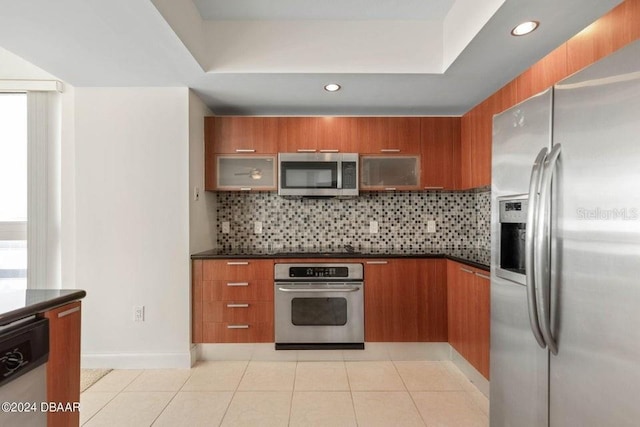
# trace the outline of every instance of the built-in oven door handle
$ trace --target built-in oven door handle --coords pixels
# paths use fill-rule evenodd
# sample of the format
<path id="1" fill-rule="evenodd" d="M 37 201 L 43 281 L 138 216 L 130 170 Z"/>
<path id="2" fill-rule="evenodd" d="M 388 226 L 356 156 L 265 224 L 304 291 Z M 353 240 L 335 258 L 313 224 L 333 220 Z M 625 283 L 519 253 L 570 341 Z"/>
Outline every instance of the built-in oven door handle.
<path id="1" fill-rule="evenodd" d="M 320 293 L 343 292 L 355 292 L 361 289 L 358 287 L 324 288 L 310 288 L 288 287 L 279 287 L 278 290 L 283 292 L 302 293 Z"/>
<path id="2" fill-rule="evenodd" d="M 550 259 L 550 241 L 551 227 L 550 223 L 551 215 L 551 190 L 552 180 L 557 161 L 561 152 L 561 144 L 556 144 L 546 158 L 544 162 L 540 186 L 540 196 L 537 222 L 536 227 L 537 231 L 535 239 L 536 243 L 535 263 L 536 265 L 536 291 L 538 298 L 538 317 L 540 320 L 541 331 L 551 353 L 555 355 L 559 352 L 556 341 L 552 333 L 550 323 L 551 318 L 550 301 L 551 270 Z"/>
<path id="3" fill-rule="evenodd" d="M 532 169 L 529 188 L 528 205 L 525 240 L 525 279 L 529 319 L 532 332 L 536 340 L 541 348 L 546 348 L 546 344 L 540 328 L 537 309 L 536 287 L 535 240 L 538 211 L 538 194 L 540 186 L 541 170 L 545 158 L 548 152 L 547 148 L 543 148 L 538 154 L 534 162 Z"/>

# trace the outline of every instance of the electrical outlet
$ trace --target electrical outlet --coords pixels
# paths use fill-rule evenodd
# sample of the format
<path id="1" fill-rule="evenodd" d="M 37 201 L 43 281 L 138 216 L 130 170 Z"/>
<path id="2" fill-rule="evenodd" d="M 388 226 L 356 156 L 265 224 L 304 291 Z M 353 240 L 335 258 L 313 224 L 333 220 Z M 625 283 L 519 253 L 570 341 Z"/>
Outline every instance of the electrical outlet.
<path id="1" fill-rule="evenodd" d="M 133 307 L 134 313 L 134 319 L 132 319 L 136 322 L 143 322 L 144 320 L 144 306 L 135 306 Z"/>
<path id="2" fill-rule="evenodd" d="M 263 230 L 262 226 L 262 222 L 258 221 L 257 220 L 254 224 L 254 234 L 262 234 Z"/>
<path id="3" fill-rule="evenodd" d="M 193 199 L 194 201 L 198 201 L 200 196 L 200 190 L 198 186 L 195 186 L 194 188 Z"/>
<path id="4" fill-rule="evenodd" d="M 226 221 L 223 221 L 222 224 L 222 233 L 225 234 L 229 234 L 230 232 L 230 222 Z"/>
<path id="5" fill-rule="evenodd" d="M 369 233 L 371 234 L 375 234 L 379 232 L 379 228 L 378 223 L 377 221 L 370 221 L 369 229 Z"/>
<path id="6" fill-rule="evenodd" d="M 435 233 L 436 231 L 436 222 L 433 220 L 428 220 L 427 223 L 427 233 Z"/>

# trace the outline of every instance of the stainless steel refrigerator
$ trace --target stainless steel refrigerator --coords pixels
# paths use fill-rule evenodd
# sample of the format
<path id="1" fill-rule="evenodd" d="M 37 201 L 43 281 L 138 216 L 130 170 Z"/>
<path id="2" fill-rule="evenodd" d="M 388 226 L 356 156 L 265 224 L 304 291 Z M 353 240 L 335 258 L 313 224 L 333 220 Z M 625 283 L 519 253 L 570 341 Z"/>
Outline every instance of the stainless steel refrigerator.
<path id="1" fill-rule="evenodd" d="M 640 426 L 640 42 L 635 42 L 559 83 L 554 87 L 494 117 L 493 125 L 491 303 L 491 373 L 490 416 L 491 426 Z"/>

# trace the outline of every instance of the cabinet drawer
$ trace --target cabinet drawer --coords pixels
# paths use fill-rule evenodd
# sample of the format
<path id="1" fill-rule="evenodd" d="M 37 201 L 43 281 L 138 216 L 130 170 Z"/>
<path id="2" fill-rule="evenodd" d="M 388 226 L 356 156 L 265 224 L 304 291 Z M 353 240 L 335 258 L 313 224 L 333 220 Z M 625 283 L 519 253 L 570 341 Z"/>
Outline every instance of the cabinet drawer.
<path id="1" fill-rule="evenodd" d="M 264 279 L 273 281 L 273 260 L 253 260 L 239 259 L 237 260 L 217 260 L 213 261 L 209 260 L 203 263 L 203 280 L 224 280 L 240 282 L 252 279 Z"/>
<path id="2" fill-rule="evenodd" d="M 210 301 L 204 304 L 203 317 L 204 322 L 226 322 L 234 324 L 255 323 L 273 323 L 273 301 L 244 301 L 238 300 L 236 301 Z"/>
<path id="3" fill-rule="evenodd" d="M 228 280 L 203 281 L 203 300 L 204 304 L 215 301 L 273 301 L 274 285 L 273 281 L 258 280 L 232 281 Z"/>
<path id="4" fill-rule="evenodd" d="M 204 322 L 203 329 L 203 342 L 208 343 L 242 343 L 265 342 L 274 342 L 273 323 L 249 323 L 251 322 L 242 323 Z"/>

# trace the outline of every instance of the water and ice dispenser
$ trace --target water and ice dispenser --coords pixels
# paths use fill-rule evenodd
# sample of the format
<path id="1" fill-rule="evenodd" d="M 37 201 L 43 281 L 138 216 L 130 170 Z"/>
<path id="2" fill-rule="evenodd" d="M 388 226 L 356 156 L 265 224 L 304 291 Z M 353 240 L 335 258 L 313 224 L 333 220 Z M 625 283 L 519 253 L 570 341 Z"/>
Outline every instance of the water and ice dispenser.
<path id="1" fill-rule="evenodd" d="M 500 244 L 499 255 L 499 268 L 496 274 L 501 277 L 523 284 L 525 283 L 525 252 L 526 226 L 528 203 L 528 198 L 517 197 L 511 198 L 501 198 L 499 201 Z"/>

